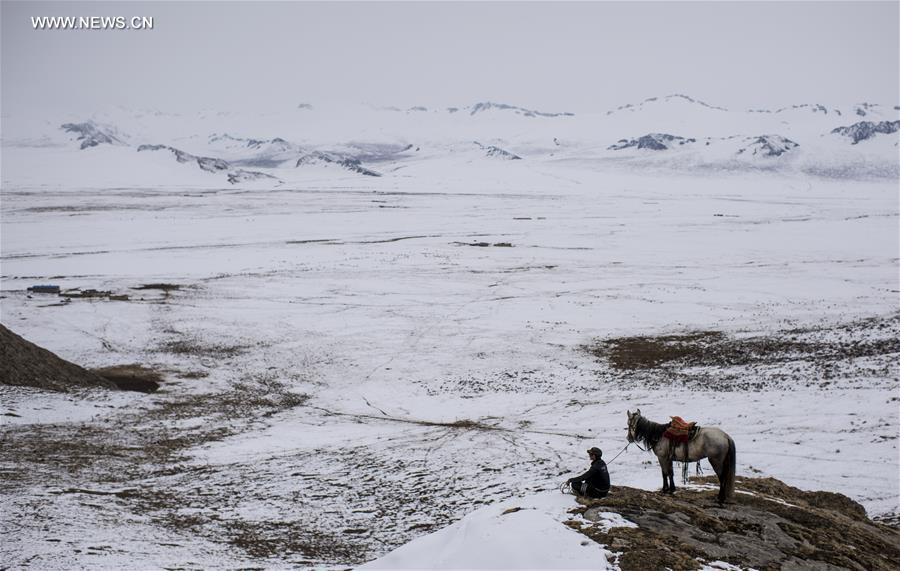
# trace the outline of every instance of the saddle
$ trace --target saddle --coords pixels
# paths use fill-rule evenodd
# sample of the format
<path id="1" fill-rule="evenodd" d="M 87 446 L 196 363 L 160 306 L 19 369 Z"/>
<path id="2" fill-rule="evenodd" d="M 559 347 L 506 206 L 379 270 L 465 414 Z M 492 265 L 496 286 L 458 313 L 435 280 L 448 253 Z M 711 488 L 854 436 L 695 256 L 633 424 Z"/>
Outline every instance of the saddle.
<path id="1" fill-rule="evenodd" d="M 669 439 L 674 444 L 687 444 L 695 435 L 699 427 L 696 426 L 696 422 L 686 422 L 679 416 L 671 416 L 671 421 L 663 435 L 664 437 Z"/>
<path id="2" fill-rule="evenodd" d="M 682 480 L 684 484 L 688 484 L 688 468 L 689 460 L 688 444 L 696 435 L 699 428 L 695 422 L 687 422 L 679 416 L 672 416 L 667 428 L 663 435 L 670 440 L 671 444 L 669 454 L 669 460 L 674 459 L 676 447 L 681 446 L 684 460 L 682 460 Z M 696 466 L 698 475 L 701 474 L 699 461 Z"/>

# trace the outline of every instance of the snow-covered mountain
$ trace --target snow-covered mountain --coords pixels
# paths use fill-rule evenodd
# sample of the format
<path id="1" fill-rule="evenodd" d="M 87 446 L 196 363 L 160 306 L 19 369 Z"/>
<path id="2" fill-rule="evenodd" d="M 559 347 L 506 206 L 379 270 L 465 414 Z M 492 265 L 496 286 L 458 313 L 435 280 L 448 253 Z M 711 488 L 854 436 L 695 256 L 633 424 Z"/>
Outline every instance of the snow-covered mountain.
<path id="1" fill-rule="evenodd" d="M 679 93 L 626 104 L 606 112 L 588 113 L 553 112 L 488 101 L 466 106 L 442 108 L 417 105 L 406 108 L 341 107 L 300 104 L 296 108 L 255 113 L 208 111 L 177 114 L 117 109 L 94 115 L 33 122 L 6 121 L 3 144 L 9 154 L 30 156 L 22 161 L 47 164 L 45 171 L 96 168 L 96 161 L 84 161 L 88 153 L 105 153 L 104 146 L 140 151 L 170 149 L 178 163 L 195 162 L 213 184 L 269 181 L 272 185 L 325 178 L 411 176 L 481 167 L 499 158 L 520 161 L 528 168 L 578 164 L 588 169 L 647 168 L 681 171 L 773 171 L 845 178 L 900 177 L 896 151 L 900 113 L 897 107 L 862 102 L 844 109 L 813 102 L 770 109 L 733 110 Z M 141 162 L 117 179 L 120 184 L 140 178 Z M 22 180 L 14 160 L 3 179 L 12 183 Z M 176 181 L 185 171 L 175 169 L 171 175 Z M 252 169 L 237 177 L 236 169 Z"/>

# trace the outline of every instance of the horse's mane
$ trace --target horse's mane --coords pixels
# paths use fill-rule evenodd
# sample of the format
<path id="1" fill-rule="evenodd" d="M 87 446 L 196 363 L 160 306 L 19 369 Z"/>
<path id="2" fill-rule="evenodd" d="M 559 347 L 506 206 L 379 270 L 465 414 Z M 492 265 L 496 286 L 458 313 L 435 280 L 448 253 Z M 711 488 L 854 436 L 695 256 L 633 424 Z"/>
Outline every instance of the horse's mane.
<path id="1" fill-rule="evenodd" d="M 641 416 L 639 416 L 635 426 L 634 435 L 636 440 L 642 442 L 647 449 L 653 449 L 662 437 L 669 425 L 656 423 Z"/>

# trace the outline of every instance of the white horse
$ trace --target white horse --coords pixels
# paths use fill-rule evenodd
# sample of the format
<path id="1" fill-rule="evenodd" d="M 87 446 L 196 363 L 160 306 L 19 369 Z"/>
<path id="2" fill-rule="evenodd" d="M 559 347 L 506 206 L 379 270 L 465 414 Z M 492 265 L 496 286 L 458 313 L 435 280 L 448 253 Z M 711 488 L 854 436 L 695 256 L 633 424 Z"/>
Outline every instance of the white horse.
<path id="1" fill-rule="evenodd" d="M 656 454 L 660 464 L 663 478 L 663 492 L 673 493 L 675 489 L 673 470 L 673 460 L 685 462 L 697 462 L 707 457 L 719 480 L 720 488 L 717 499 L 720 505 L 731 498 L 734 490 L 736 463 L 736 450 L 734 442 L 730 436 L 717 427 L 702 427 L 696 430 L 696 434 L 688 442 L 685 456 L 685 446 L 674 443 L 663 435 L 671 423 L 659 424 L 642 417 L 639 408 L 633 413 L 627 410 L 628 426 L 628 442 L 641 442 Z"/>

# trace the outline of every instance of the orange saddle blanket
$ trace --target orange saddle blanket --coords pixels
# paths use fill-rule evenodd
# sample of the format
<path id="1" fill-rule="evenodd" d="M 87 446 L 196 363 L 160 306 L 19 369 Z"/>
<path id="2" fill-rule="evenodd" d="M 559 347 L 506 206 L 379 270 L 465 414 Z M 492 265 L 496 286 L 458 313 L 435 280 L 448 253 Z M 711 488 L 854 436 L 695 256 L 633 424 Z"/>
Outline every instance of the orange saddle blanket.
<path id="1" fill-rule="evenodd" d="M 685 421 L 679 416 L 672 416 L 668 427 L 664 433 L 664 436 L 672 441 L 679 444 L 688 442 L 696 423 L 692 422 L 689 423 Z"/>

